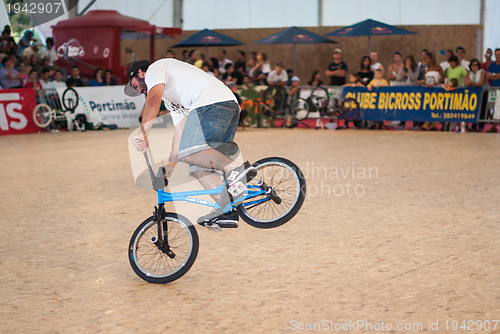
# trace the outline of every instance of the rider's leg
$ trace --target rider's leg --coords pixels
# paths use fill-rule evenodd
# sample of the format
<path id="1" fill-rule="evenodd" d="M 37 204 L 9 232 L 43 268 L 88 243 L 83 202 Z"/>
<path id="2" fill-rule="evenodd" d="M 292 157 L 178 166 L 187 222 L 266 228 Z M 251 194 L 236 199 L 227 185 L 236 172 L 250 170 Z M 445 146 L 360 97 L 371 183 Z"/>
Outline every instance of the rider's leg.
<path id="1" fill-rule="evenodd" d="M 240 165 L 239 163 L 229 158 L 213 148 L 209 148 L 202 151 L 200 151 L 184 157 L 180 160 L 189 164 L 211 169 L 223 171 L 227 173 L 233 169 L 239 167 Z"/>

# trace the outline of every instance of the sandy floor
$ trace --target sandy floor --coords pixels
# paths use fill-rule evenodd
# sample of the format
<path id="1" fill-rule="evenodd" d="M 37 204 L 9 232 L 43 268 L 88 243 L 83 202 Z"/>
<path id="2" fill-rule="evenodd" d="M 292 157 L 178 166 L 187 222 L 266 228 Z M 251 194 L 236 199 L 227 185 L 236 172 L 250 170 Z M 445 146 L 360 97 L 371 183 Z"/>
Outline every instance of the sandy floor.
<path id="1" fill-rule="evenodd" d="M 259 230 L 243 223 L 238 229 L 216 233 L 198 227 L 201 245 L 196 263 L 183 278 L 168 285 L 147 284 L 135 275 L 128 263 L 127 248 L 132 232 L 152 211 L 156 198 L 154 192 L 138 189 L 134 184 L 129 163 L 127 140 L 130 130 L 35 134 L 0 138 L 1 171 L 0 262 L 0 333 L 294 333 L 307 331 L 353 333 L 472 333 L 466 330 L 452 331 L 452 326 L 465 326 L 478 334 L 500 331 L 500 184 L 500 135 L 384 131 L 273 129 L 246 129 L 237 133 L 237 140 L 249 160 L 270 156 L 285 156 L 297 163 L 307 176 L 308 196 L 301 211 L 292 221 L 276 230 Z"/>

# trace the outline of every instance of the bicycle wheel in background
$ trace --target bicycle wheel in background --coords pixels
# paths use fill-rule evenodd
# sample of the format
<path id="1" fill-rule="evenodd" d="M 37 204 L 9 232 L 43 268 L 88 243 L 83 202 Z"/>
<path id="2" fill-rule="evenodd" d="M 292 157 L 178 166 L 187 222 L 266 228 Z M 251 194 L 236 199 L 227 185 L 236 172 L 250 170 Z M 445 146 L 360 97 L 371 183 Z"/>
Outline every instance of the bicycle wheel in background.
<path id="1" fill-rule="evenodd" d="M 307 100 L 306 100 L 302 98 L 298 98 L 293 101 L 293 105 L 291 106 L 293 115 L 296 120 L 300 121 L 304 120 L 308 117 L 310 110 L 310 105 Z"/>
<path id="2" fill-rule="evenodd" d="M 351 121 L 357 119 L 360 113 L 360 109 L 359 104 L 355 99 L 351 98 L 346 98 L 346 99 L 342 101 L 339 107 L 338 112 L 342 118 L 343 117 L 346 120 Z"/>
<path id="3" fill-rule="evenodd" d="M 53 119 L 53 115 L 54 113 L 50 106 L 44 103 L 41 103 L 36 106 L 33 110 L 33 119 L 36 125 L 40 127 L 40 128 L 44 128 L 48 127 L 51 123 Z"/>
<path id="4" fill-rule="evenodd" d="M 158 224 L 153 215 L 145 220 L 135 231 L 130 241 L 129 248 L 129 261 L 135 273 L 142 279 L 151 283 L 158 283 L 162 284 L 171 282 L 183 276 L 192 266 L 197 256 L 199 247 L 199 240 L 197 232 L 195 228 L 188 219 L 179 214 L 173 213 L 166 213 L 164 218 L 161 221 L 162 227 L 158 229 Z M 173 254 L 169 255 L 161 243 L 164 237 L 157 234 L 160 230 L 168 236 L 168 244 Z"/>
<path id="5" fill-rule="evenodd" d="M 313 89 L 309 98 L 308 98 L 314 106 L 317 111 L 324 112 L 326 109 L 328 105 L 329 101 L 329 95 L 327 90 L 323 87 L 318 86 Z"/>
<path id="6" fill-rule="evenodd" d="M 264 103 L 274 114 L 278 113 L 282 111 L 284 100 L 286 97 L 286 92 L 284 88 L 280 87 L 270 87 L 264 91 L 262 97 Z"/>
<path id="7" fill-rule="evenodd" d="M 77 108 L 79 101 L 79 96 L 76 90 L 72 88 L 68 88 L 63 92 L 61 100 L 64 107 L 66 111 L 70 111 L 72 112 Z"/>
<path id="8" fill-rule="evenodd" d="M 278 157 L 263 158 L 252 165 L 257 169 L 257 176 L 247 185 L 257 187 L 260 180 L 264 181 L 266 185 L 273 190 L 270 194 L 267 193 L 244 200 L 240 205 L 236 208 L 240 217 L 247 223 L 252 226 L 259 228 L 272 228 L 277 227 L 287 222 L 297 214 L 304 202 L 306 190 L 306 184 L 304 176 L 299 167 L 289 160 Z"/>

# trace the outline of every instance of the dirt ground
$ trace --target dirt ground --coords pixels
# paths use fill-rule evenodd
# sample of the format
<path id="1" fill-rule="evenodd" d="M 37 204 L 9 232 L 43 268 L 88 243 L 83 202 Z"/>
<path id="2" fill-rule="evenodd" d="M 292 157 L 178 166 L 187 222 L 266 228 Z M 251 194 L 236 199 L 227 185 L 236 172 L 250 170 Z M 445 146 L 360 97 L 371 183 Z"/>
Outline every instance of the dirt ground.
<path id="1" fill-rule="evenodd" d="M 132 130 L 47 133 L 0 137 L 1 172 L 0 203 L 0 333 L 292 333 L 303 332 L 344 333 L 493 333 L 500 331 L 500 135 L 481 133 L 433 133 L 402 131 L 275 129 L 246 129 L 238 131 L 236 139 L 248 159 L 252 161 L 268 156 L 284 156 L 296 162 L 307 176 L 308 194 L 302 209 L 294 219 L 279 228 L 268 230 L 256 229 L 242 222 L 239 228 L 216 233 L 199 227 L 200 249 L 196 263 L 184 277 L 168 285 L 149 284 L 137 277 L 128 263 L 127 248 L 132 232 L 152 211 L 156 198 L 155 192 L 138 189 L 134 184 L 129 161 L 127 139 Z"/>

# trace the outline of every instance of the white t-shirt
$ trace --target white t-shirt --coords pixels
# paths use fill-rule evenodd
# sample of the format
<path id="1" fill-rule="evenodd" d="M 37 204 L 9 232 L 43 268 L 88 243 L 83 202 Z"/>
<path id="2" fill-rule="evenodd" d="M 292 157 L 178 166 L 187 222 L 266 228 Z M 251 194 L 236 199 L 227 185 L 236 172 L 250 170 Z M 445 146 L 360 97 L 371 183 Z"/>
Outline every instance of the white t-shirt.
<path id="1" fill-rule="evenodd" d="M 282 70 L 280 74 L 278 75 L 276 70 L 274 70 L 270 72 L 267 78 L 267 81 L 270 83 L 275 83 L 284 82 L 288 81 L 288 76 L 286 71 Z"/>
<path id="2" fill-rule="evenodd" d="M 159 84 L 164 84 L 162 99 L 167 109 L 171 111 L 172 120 L 175 125 L 181 121 L 183 117 L 187 117 L 190 111 L 203 106 L 226 101 L 237 101 L 235 96 L 229 88 L 221 81 L 200 69 L 192 65 L 172 58 L 167 59 L 161 59 L 151 64 L 146 72 L 145 81 L 148 88 L 148 92 L 155 86 Z"/>

